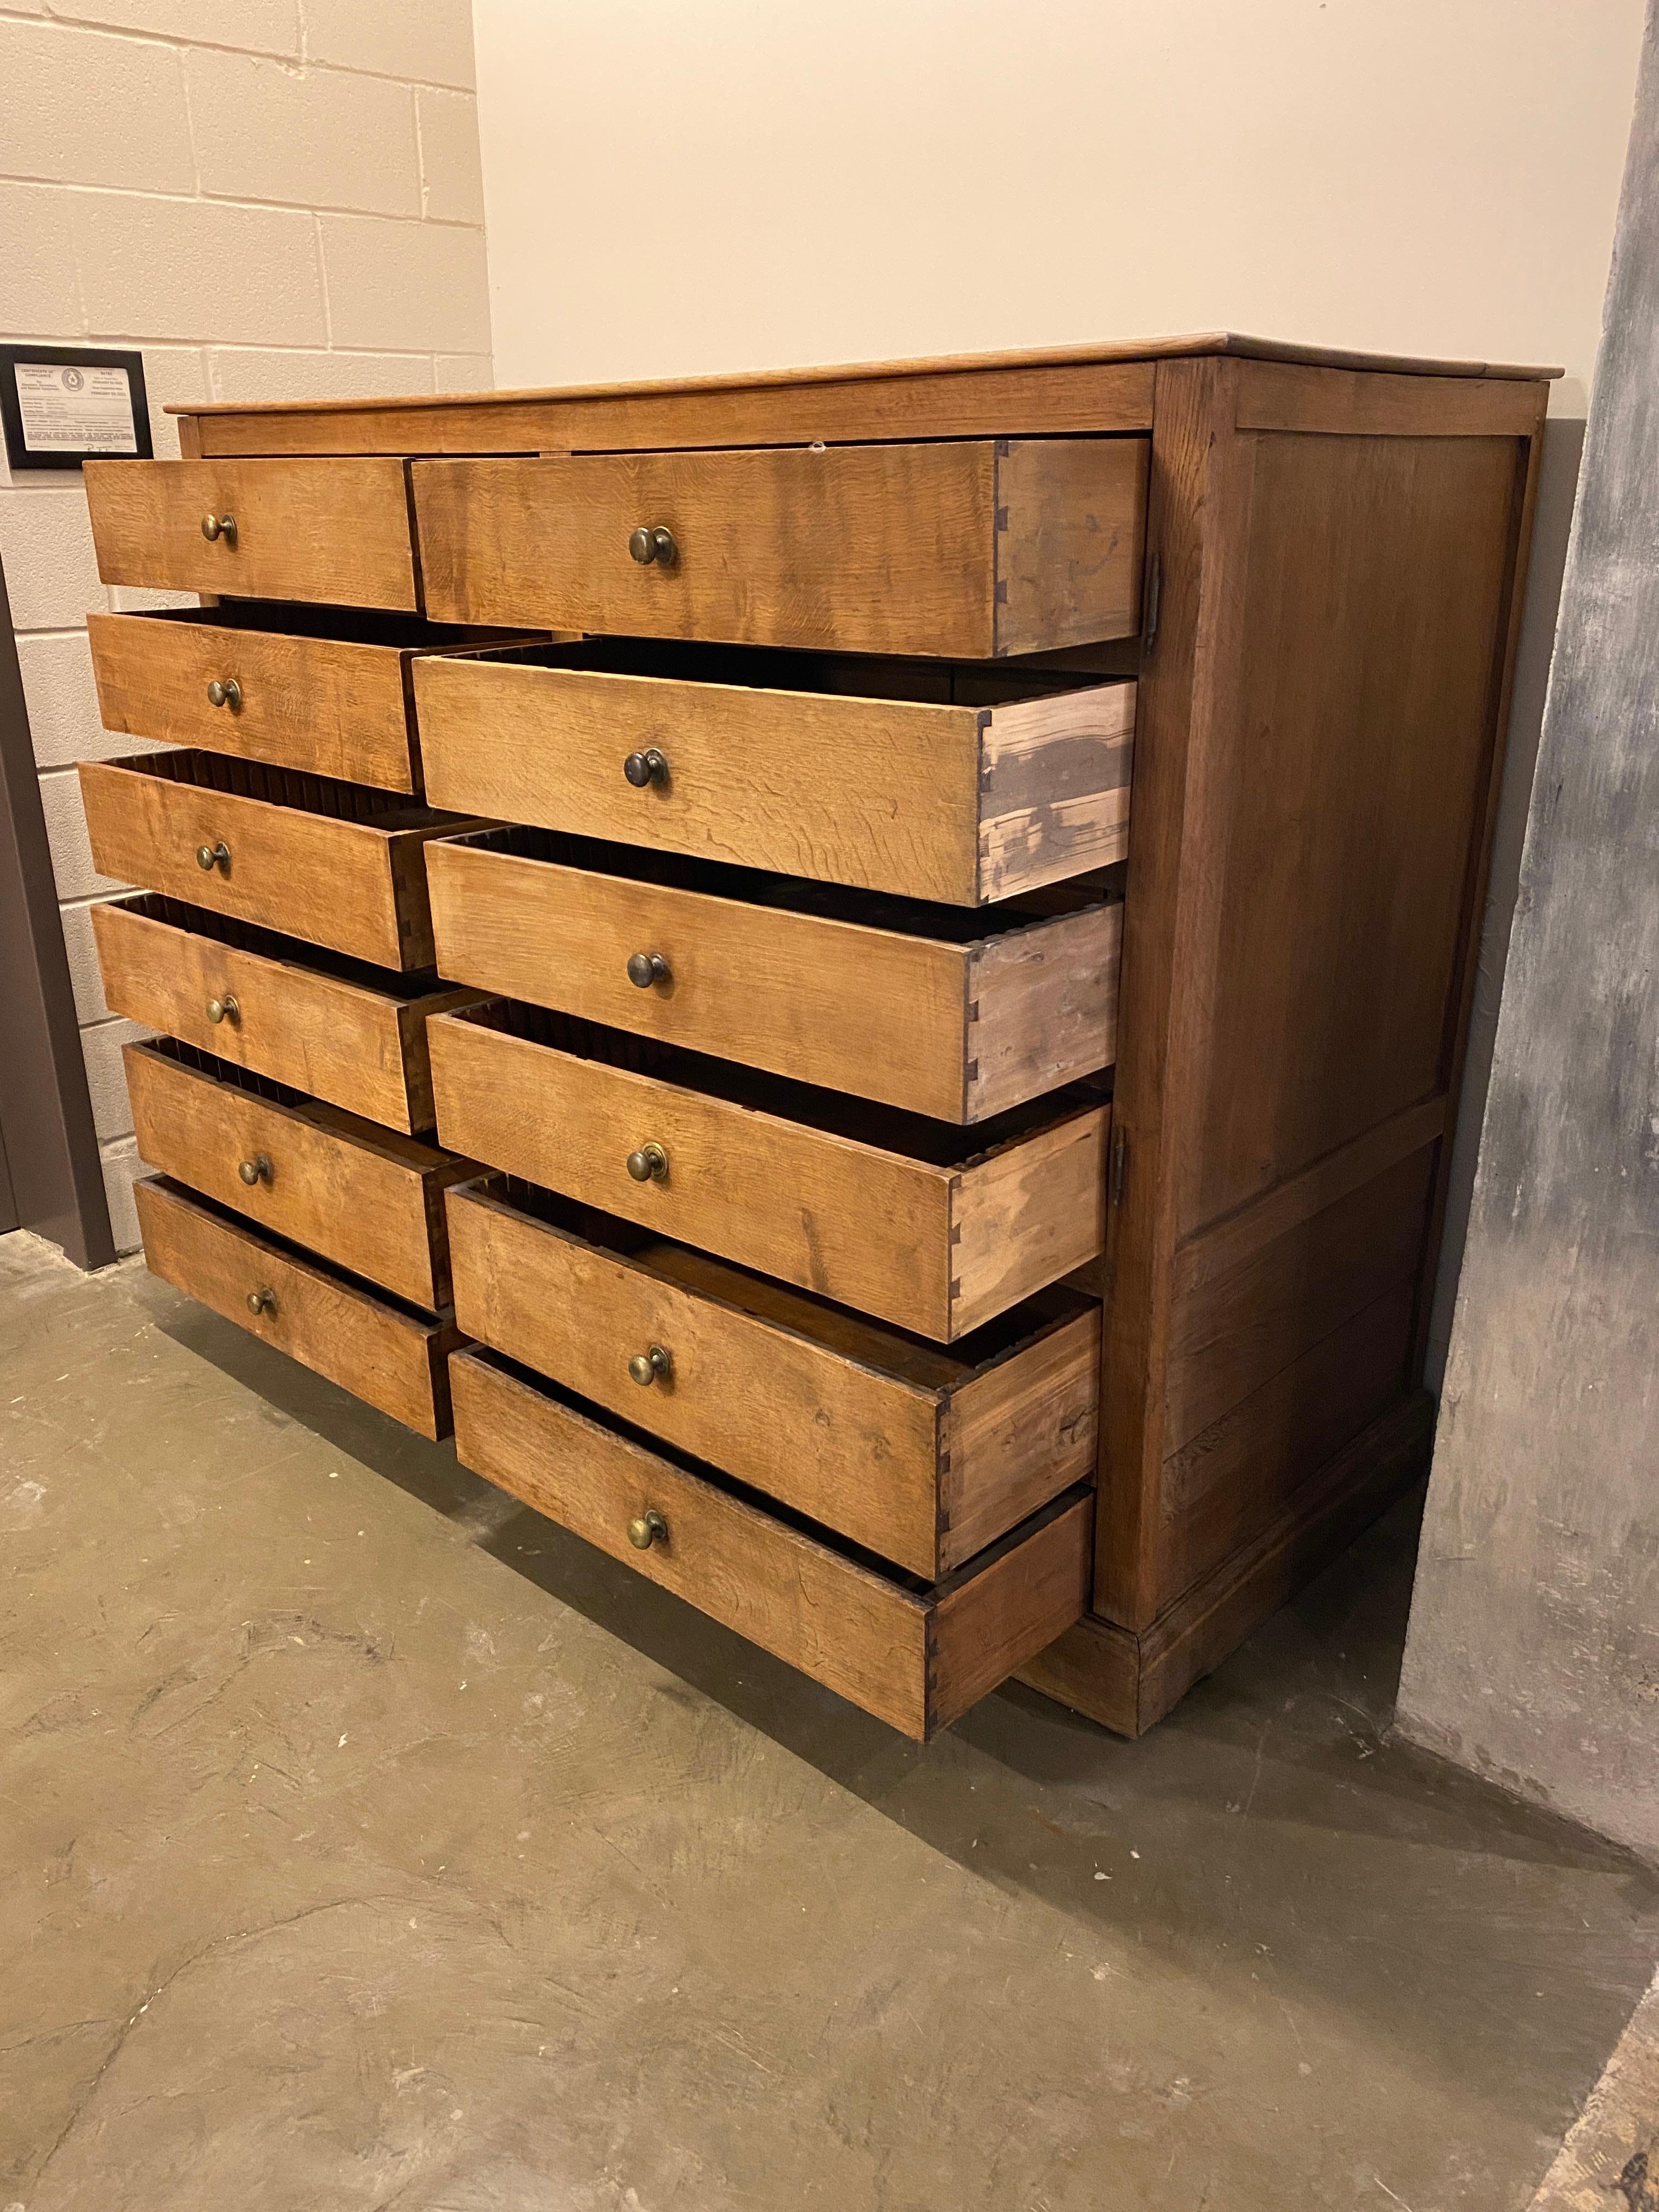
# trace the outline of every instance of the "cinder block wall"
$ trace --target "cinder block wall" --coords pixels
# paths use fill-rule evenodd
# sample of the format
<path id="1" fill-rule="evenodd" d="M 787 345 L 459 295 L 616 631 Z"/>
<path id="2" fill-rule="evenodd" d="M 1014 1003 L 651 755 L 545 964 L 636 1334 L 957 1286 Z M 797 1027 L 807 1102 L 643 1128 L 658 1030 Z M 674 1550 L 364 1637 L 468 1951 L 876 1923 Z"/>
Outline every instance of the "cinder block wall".
<path id="1" fill-rule="evenodd" d="M 410 393 L 488 386 L 492 374 L 469 0 L 0 0 L 0 333 L 7 337 L 142 349 L 157 456 L 179 451 L 164 403 Z M 83 618 L 88 611 L 184 603 L 177 596 L 106 588 L 98 580 L 79 475 L 6 471 L 0 456 L 0 535 L 117 1244 L 138 1243 L 130 1185 L 138 1170 L 118 1048 L 139 1030 L 112 1016 L 99 987 L 88 908 L 118 888 L 93 869 L 72 763 L 139 749 L 100 727 Z"/>

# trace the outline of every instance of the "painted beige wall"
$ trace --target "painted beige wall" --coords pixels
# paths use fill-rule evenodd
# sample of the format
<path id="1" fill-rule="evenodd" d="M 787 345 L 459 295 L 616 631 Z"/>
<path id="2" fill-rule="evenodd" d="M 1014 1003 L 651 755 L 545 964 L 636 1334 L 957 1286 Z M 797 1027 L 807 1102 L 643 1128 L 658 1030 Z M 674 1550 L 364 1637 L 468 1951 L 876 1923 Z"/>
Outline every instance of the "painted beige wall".
<path id="1" fill-rule="evenodd" d="M 1025 346 L 1225 328 L 1356 348 L 1563 365 L 1553 400 L 1529 594 L 1431 1351 L 1431 1380 L 1443 1368 L 1504 964 L 1642 30 L 1643 0 L 474 0 L 496 378 L 505 386 Z"/>
<path id="2" fill-rule="evenodd" d="M 179 451 L 166 401 L 416 392 L 489 385 L 490 349 L 468 0 L 0 0 L 0 337 L 142 349 L 157 454 Z M 140 748 L 100 728 L 84 624 L 87 611 L 189 602 L 99 583 L 79 476 L 33 471 L 9 477 L 0 457 L 0 535 L 116 1239 L 124 1249 L 138 1243 L 130 1184 L 137 1167 L 119 1050 L 136 1026 L 112 1018 L 99 985 L 88 908 L 114 887 L 93 869 L 72 763 Z"/>
<path id="3" fill-rule="evenodd" d="M 1641 27 L 1642 0 L 474 0 L 497 377 L 503 385 L 872 357 L 1228 327 L 1358 346 L 1556 362 L 1576 380 L 1563 403 L 1578 414 L 1595 349 Z"/>

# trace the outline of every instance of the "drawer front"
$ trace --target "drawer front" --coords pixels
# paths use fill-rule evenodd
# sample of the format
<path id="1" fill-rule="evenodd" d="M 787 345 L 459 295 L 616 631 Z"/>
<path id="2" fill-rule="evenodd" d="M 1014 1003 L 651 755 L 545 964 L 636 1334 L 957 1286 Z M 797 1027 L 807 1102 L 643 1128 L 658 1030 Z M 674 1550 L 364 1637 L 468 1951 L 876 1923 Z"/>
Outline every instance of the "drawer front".
<path id="1" fill-rule="evenodd" d="M 140 614 L 93 615 L 88 620 L 101 717 L 106 728 L 404 793 L 421 788 L 404 683 L 410 655 L 389 646 Z"/>
<path id="2" fill-rule="evenodd" d="M 956 1123 L 975 1121 L 1109 1065 L 1114 1058 L 1121 907 L 1101 905 L 1043 921 L 1027 919 L 992 938 L 965 945 L 654 883 L 525 855 L 538 833 L 505 832 L 473 841 L 432 843 L 428 857 L 436 963 L 444 973 L 476 987 Z"/>
<path id="3" fill-rule="evenodd" d="M 449 988 L 399 998 L 386 988 L 311 967 L 276 949 L 255 950 L 212 933 L 210 916 L 191 927 L 162 902 L 145 899 L 94 906 L 93 924 L 107 1002 L 117 1013 L 375 1122 L 405 1133 L 430 1129 L 434 1119 L 426 1016 L 466 1003 L 475 994 Z"/>
<path id="4" fill-rule="evenodd" d="M 258 1224 L 430 1311 L 451 1304 L 443 1188 L 468 1168 L 434 1150 L 292 1093 L 269 1097 L 234 1067 L 195 1065 L 185 1047 L 134 1043 L 123 1052 L 139 1155 L 148 1164 Z"/>
<path id="5" fill-rule="evenodd" d="M 463 1016 L 444 1016 L 428 1027 L 438 1133 L 444 1147 L 942 1342 L 952 1340 L 1083 1264 L 1103 1248 L 1105 1109 L 1078 1107 L 976 1158 L 963 1139 L 963 1165 L 918 1158 L 535 1041 Z M 661 1176 L 636 1182 L 628 1161 L 654 1146 L 664 1158 Z"/>
<path id="6" fill-rule="evenodd" d="M 152 1273 L 411 1429 L 434 1440 L 450 1432 L 447 1356 L 461 1341 L 450 1320 L 405 1312 L 313 1261 L 289 1250 L 162 1180 L 141 1180 L 134 1188 L 147 1264 Z"/>
<path id="7" fill-rule="evenodd" d="M 365 819 L 309 809 L 295 800 L 313 795 L 319 807 L 374 800 L 380 794 L 187 752 L 82 764 L 79 771 L 92 851 L 102 873 L 392 969 L 421 969 L 434 963 L 422 845 L 459 825 L 412 807 Z M 262 785 L 276 795 L 256 796 Z"/>
<path id="8" fill-rule="evenodd" d="M 439 619 L 854 652 L 972 658 L 1062 647 L 1132 635 L 1137 629 L 1149 441 L 1137 437 L 1036 441 L 422 461 L 413 463 L 414 493 L 428 611 Z M 668 533 L 672 557 L 636 558 L 639 532 Z"/>
<path id="9" fill-rule="evenodd" d="M 560 1397 L 537 1389 L 477 1353 L 462 1352 L 451 1363 L 458 1455 L 463 1464 L 909 1736 L 923 1741 L 951 1722 L 1081 1616 L 1088 1603 L 1093 1499 L 1086 1494 L 1058 1500 L 945 1583 L 920 1589 L 885 1576 L 726 1491 L 695 1470 L 605 1426 Z"/>
<path id="10" fill-rule="evenodd" d="M 83 471 L 100 578 L 110 584 L 413 611 L 419 605 L 404 463 L 397 458 L 88 462 Z M 219 526 L 211 540 L 204 532 L 209 520 Z"/>
<path id="11" fill-rule="evenodd" d="M 610 1229 L 586 1237 L 542 1194 L 540 1215 L 514 1201 L 504 1182 L 494 1179 L 450 1188 L 447 1199 L 458 1324 L 470 1335 L 929 1580 L 939 1578 L 1060 1491 L 1094 1474 L 1100 1335 L 1098 1310 L 1064 1298 L 957 1358 L 679 1246 Z"/>
<path id="12" fill-rule="evenodd" d="M 1128 680 L 988 708 L 779 689 L 771 667 L 754 683 L 684 680 L 502 659 L 428 657 L 416 663 L 413 677 L 429 799 L 446 809 L 958 906 L 1004 898 L 1123 860 L 1127 853 L 1135 684 Z"/>

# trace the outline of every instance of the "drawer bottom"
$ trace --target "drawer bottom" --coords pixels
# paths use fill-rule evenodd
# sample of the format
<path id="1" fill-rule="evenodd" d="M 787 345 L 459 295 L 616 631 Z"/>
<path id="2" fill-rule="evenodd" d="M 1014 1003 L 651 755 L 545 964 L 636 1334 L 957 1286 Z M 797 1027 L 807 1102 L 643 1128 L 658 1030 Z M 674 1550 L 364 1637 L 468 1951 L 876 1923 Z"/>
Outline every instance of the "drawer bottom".
<path id="1" fill-rule="evenodd" d="M 1083 1616 L 1090 1596 L 1093 1493 L 1074 1487 L 939 1583 L 902 1575 L 821 1532 L 750 1503 L 698 1463 L 602 1423 L 580 1401 L 485 1352 L 465 1349 L 451 1361 L 457 1453 L 463 1464 L 893 1726 L 921 1741 L 948 1724 Z"/>
<path id="2" fill-rule="evenodd" d="M 152 1273 L 419 1433 L 434 1440 L 450 1432 L 448 1355 L 464 1342 L 450 1315 L 435 1316 L 390 1299 L 295 1247 L 262 1234 L 183 1187 L 160 1177 L 138 1181 L 135 1194 L 147 1265 Z"/>

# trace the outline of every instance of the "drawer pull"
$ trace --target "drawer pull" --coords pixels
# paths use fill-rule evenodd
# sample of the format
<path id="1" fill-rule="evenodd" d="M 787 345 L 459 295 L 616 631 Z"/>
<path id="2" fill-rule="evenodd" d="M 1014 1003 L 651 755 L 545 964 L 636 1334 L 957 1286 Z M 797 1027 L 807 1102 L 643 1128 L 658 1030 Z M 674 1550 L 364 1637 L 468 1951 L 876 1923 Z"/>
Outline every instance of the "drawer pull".
<path id="1" fill-rule="evenodd" d="M 641 1182 L 665 1179 L 668 1170 L 668 1160 L 665 1147 L 654 1141 L 650 1141 L 628 1154 L 626 1164 L 628 1172 L 634 1180 Z"/>
<path id="2" fill-rule="evenodd" d="M 629 541 L 629 550 L 633 560 L 642 565 L 650 565 L 654 562 L 665 567 L 672 567 L 678 561 L 678 549 L 672 533 L 667 527 L 641 526 L 632 531 Z"/>
<path id="3" fill-rule="evenodd" d="M 256 1317 L 267 1311 L 274 1316 L 277 1309 L 277 1302 L 274 1291 L 268 1288 L 260 1288 L 250 1292 L 246 1301 L 248 1311 Z"/>
<path id="4" fill-rule="evenodd" d="M 629 1521 L 628 1530 L 630 1543 L 636 1548 L 646 1551 L 657 1540 L 667 1540 L 668 1528 L 665 1516 L 656 1509 L 650 1509 L 643 1515 Z"/>
<path id="5" fill-rule="evenodd" d="M 671 1354 L 661 1345 L 653 1343 L 646 1352 L 636 1353 L 629 1359 L 628 1370 L 632 1380 L 641 1387 L 649 1387 L 660 1379 L 665 1382 L 672 1379 L 672 1365 Z"/>
<path id="6" fill-rule="evenodd" d="M 239 682 L 234 678 L 223 679 L 212 679 L 206 684 L 209 703 L 216 708 L 228 707 L 234 712 L 239 710 L 242 702 L 242 696 Z"/>
<path id="7" fill-rule="evenodd" d="M 202 534 L 210 543 L 222 539 L 227 545 L 234 548 L 237 542 L 237 526 L 234 517 L 229 514 L 221 516 L 210 514 L 204 516 L 201 525 Z"/>
<path id="8" fill-rule="evenodd" d="M 211 998 L 207 1001 L 205 1010 L 208 1020 L 216 1025 L 228 1019 L 234 1025 L 240 1021 L 240 1002 L 234 995 L 227 994 L 222 998 Z"/>
<path id="9" fill-rule="evenodd" d="M 671 972 L 668 961 L 658 952 L 636 951 L 629 957 L 626 963 L 626 972 L 630 983 L 641 989 L 648 988 L 654 984 L 671 981 Z"/>
<path id="10" fill-rule="evenodd" d="M 251 1188 L 263 1182 L 268 1183 L 272 1181 L 274 1172 L 271 1162 L 267 1155 L 261 1153 L 239 1163 L 238 1173 L 243 1183 Z"/>
<path id="11" fill-rule="evenodd" d="M 653 785 L 665 786 L 668 781 L 669 766 L 665 755 L 658 748 L 631 751 L 624 759 L 623 772 L 627 781 L 633 787 L 642 789 Z"/>
<path id="12" fill-rule="evenodd" d="M 229 850 L 224 841 L 221 840 L 211 845 L 204 844 L 197 848 L 196 856 L 197 865 L 205 872 L 211 872 L 216 866 L 228 873 L 231 860 Z"/>

